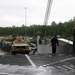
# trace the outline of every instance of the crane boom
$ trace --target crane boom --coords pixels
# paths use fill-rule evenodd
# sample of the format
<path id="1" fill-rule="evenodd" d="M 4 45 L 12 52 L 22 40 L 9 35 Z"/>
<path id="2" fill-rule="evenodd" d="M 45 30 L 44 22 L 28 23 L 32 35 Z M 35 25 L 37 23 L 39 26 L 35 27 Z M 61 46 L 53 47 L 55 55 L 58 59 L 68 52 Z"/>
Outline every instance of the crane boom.
<path id="1" fill-rule="evenodd" d="M 51 9 L 52 3 L 53 0 L 48 0 L 47 5 L 45 16 L 43 25 L 47 25 L 50 13 Z"/>

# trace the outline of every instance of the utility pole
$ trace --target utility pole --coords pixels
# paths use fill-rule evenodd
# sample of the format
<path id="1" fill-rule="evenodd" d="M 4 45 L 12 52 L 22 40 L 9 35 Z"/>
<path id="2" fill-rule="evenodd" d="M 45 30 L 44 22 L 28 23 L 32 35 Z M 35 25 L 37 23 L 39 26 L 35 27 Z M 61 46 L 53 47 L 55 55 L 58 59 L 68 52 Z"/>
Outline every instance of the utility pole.
<path id="1" fill-rule="evenodd" d="M 26 15 L 26 10 L 27 8 L 25 6 L 25 37 L 27 35 L 26 28 L 26 23 L 27 25 L 26 20 L 27 16 Z"/>

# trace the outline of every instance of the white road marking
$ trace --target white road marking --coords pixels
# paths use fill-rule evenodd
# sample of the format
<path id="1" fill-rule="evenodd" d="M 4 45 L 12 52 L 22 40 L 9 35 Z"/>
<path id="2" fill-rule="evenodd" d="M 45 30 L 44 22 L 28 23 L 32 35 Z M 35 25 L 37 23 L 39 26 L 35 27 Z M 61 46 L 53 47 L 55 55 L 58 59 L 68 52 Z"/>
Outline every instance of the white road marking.
<path id="1" fill-rule="evenodd" d="M 61 66 L 69 70 L 75 70 L 69 66 L 65 65 Z"/>
<path id="2" fill-rule="evenodd" d="M 61 66 L 54 66 L 55 68 L 60 70 L 67 71 L 75 71 L 75 67 L 73 66 L 72 68 L 70 64 L 70 66 L 68 65 L 63 65 Z"/>
<path id="3" fill-rule="evenodd" d="M 75 59 L 75 57 L 72 57 L 68 58 L 58 61 L 53 62 L 49 64 L 43 65 L 43 67 L 44 67 L 55 64 L 67 61 L 68 60 L 70 60 Z"/>
<path id="4" fill-rule="evenodd" d="M 72 58 L 68 58 L 58 61 L 57 61 L 50 63 L 50 65 L 62 62 L 66 62 L 64 61 L 75 59 L 75 57 L 70 57 Z"/>
<path id="5" fill-rule="evenodd" d="M 25 55 L 28 60 L 32 66 L 36 68 L 36 65 L 34 63 L 27 54 Z"/>
<path id="6" fill-rule="evenodd" d="M 69 65 L 67 66 L 69 66 L 74 69 L 75 69 L 75 66 L 71 64 Z"/>
<path id="7" fill-rule="evenodd" d="M 61 70 L 66 71 L 66 69 L 61 66 L 54 66 L 55 68 Z"/>

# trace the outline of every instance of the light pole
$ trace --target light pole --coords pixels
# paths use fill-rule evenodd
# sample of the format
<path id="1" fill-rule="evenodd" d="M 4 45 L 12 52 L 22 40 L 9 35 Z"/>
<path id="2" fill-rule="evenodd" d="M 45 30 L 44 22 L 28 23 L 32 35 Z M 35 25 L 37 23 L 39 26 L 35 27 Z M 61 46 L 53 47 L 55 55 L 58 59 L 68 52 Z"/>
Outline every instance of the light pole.
<path id="1" fill-rule="evenodd" d="M 25 6 L 25 37 L 27 35 L 26 32 L 26 10 L 27 8 Z"/>

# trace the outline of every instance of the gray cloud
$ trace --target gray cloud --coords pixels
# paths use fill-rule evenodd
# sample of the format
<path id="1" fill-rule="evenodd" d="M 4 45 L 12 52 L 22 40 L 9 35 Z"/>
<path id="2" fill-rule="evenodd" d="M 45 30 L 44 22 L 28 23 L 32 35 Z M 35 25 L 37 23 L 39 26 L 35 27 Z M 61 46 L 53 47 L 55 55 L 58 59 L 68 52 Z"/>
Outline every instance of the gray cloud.
<path id="1" fill-rule="evenodd" d="M 43 24 L 45 12 L 46 10 L 47 0 L 0 0 L 0 26 L 9 26 L 13 25 L 20 26 L 25 23 L 25 7 L 27 7 L 26 11 L 27 13 L 26 12 L 27 16 L 27 25 L 38 24 Z M 75 10 L 74 12 L 75 6 L 75 0 L 53 0 L 52 7 L 49 20 L 48 24 L 49 24 L 53 21 L 57 22 L 57 23 L 61 21 L 62 22 L 67 21 L 75 16 Z"/>

